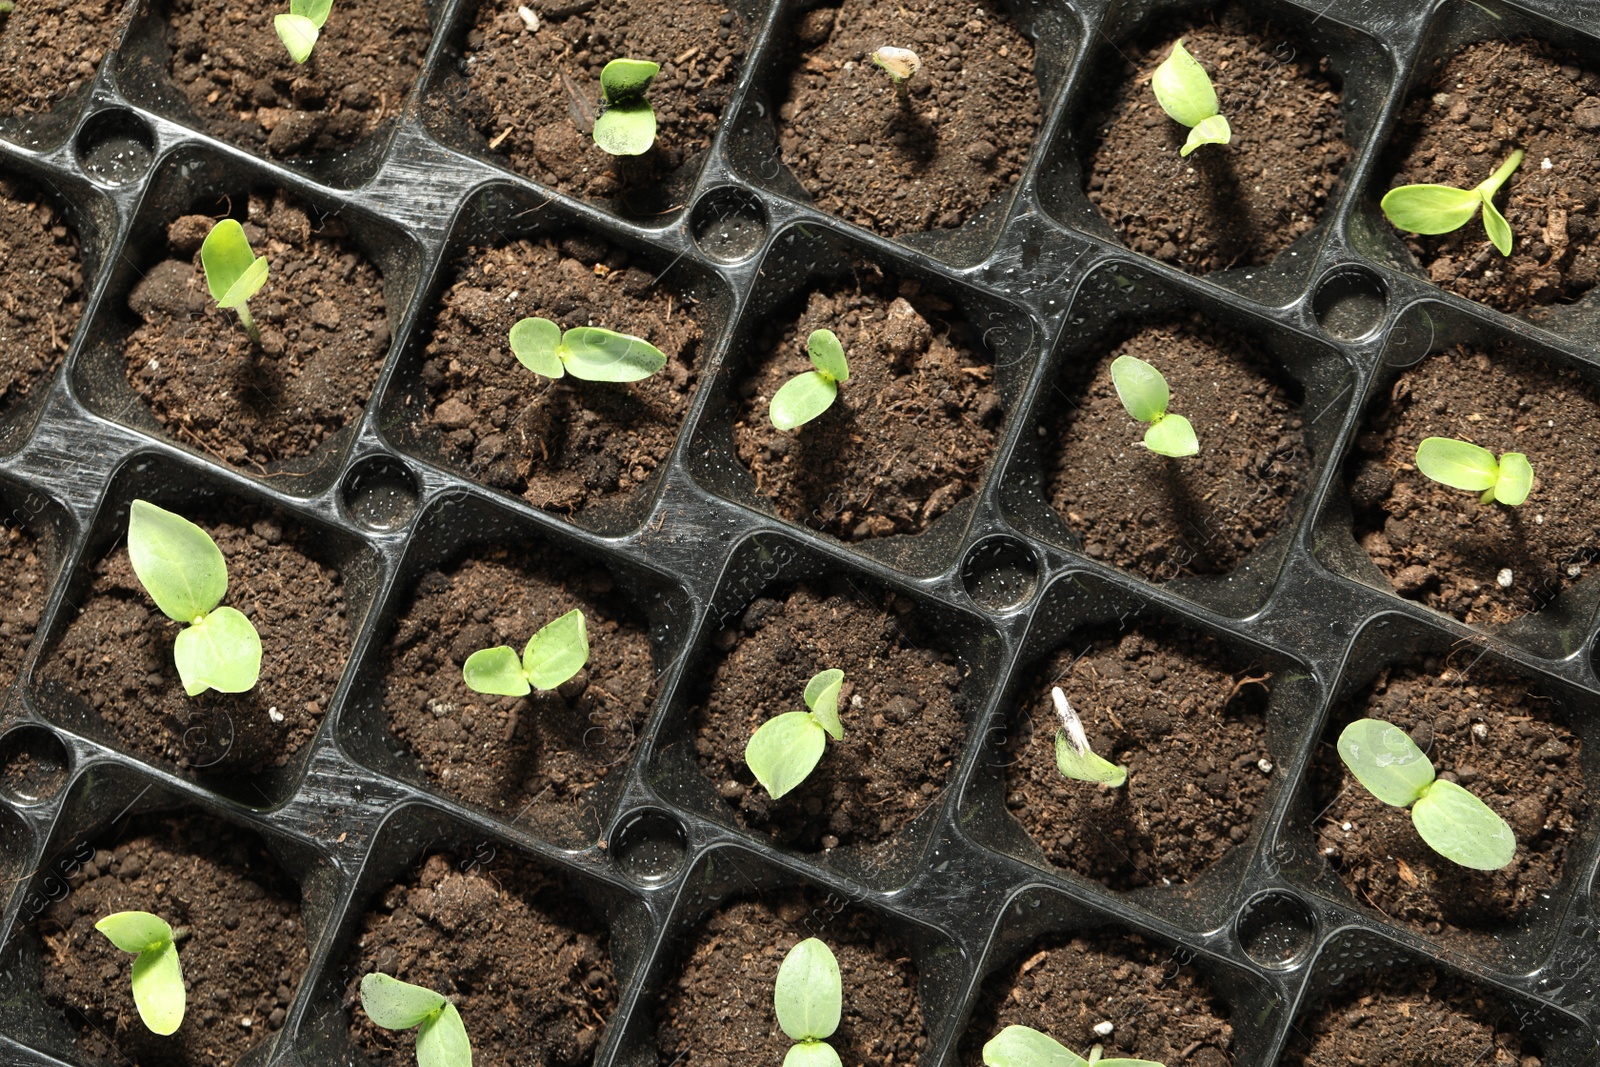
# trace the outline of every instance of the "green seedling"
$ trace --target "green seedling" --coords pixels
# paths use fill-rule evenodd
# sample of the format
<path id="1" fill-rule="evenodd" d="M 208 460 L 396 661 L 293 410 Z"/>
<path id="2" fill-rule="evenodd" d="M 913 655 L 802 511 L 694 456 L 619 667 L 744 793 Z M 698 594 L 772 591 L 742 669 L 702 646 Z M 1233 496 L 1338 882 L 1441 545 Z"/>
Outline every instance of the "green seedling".
<path id="1" fill-rule="evenodd" d="M 360 992 L 363 1010 L 377 1026 L 393 1030 L 417 1028 L 416 1051 L 418 1067 L 471 1067 L 472 1049 L 463 1021 L 456 1006 L 441 994 L 427 988 L 406 983 L 383 973 L 374 972 L 362 977 Z"/>
<path id="2" fill-rule="evenodd" d="M 1165 1067 L 1160 1062 L 1129 1058 L 1102 1059 L 1102 1045 L 1093 1045 L 1086 1060 L 1044 1033 L 1025 1026 L 1013 1025 L 1007 1027 L 983 1046 L 982 1057 L 986 1067 L 1126 1067 Z"/>
<path id="3" fill-rule="evenodd" d="M 1127 768 L 1113 764 L 1094 753 L 1090 748 L 1083 725 L 1060 687 L 1052 687 L 1052 696 L 1057 716 L 1061 724 L 1055 735 L 1055 752 L 1058 769 L 1067 778 L 1119 787 L 1125 784 L 1127 777 Z"/>
<path id="4" fill-rule="evenodd" d="M 831 330 L 821 329 L 810 332 L 807 342 L 808 354 L 814 370 L 800 374 L 786 382 L 776 391 L 770 403 L 769 418 L 776 429 L 787 432 L 819 416 L 831 406 L 837 397 L 838 383 L 849 380 L 849 370 L 842 344 Z"/>
<path id="5" fill-rule="evenodd" d="M 128 550 L 135 573 L 160 610 L 170 618 L 185 625 L 174 641 L 174 661 L 187 694 L 193 697 L 211 688 L 225 693 L 248 692 L 258 680 L 262 650 L 259 634 L 246 616 L 233 607 L 218 607 L 226 593 L 228 581 L 225 558 L 209 535 L 194 523 L 138 498 L 130 506 Z"/>
<path id="6" fill-rule="evenodd" d="M 0 0 L 0 19 L 14 12 L 14 5 L 13 0 Z"/>
<path id="7" fill-rule="evenodd" d="M 654 62 L 620 58 L 608 62 L 601 72 L 602 111 L 595 122 L 592 135 L 596 144 L 610 154 L 620 156 L 640 155 L 649 150 L 654 143 L 657 125 L 654 111 L 644 94 L 661 67 Z"/>
<path id="8" fill-rule="evenodd" d="M 1204 69 L 1184 47 L 1181 38 L 1152 76 L 1151 86 L 1160 106 L 1172 119 L 1191 129 L 1180 153 L 1185 158 L 1204 143 L 1228 144 L 1231 140 L 1231 129 L 1226 118 L 1219 113 L 1219 101 L 1211 80 Z"/>
<path id="9" fill-rule="evenodd" d="M 842 1011 L 842 984 L 839 966 L 831 950 L 820 939 L 810 938 L 795 945 L 781 962 L 774 986 L 774 1008 L 781 1030 L 796 1043 L 786 1052 L 783 1067 L 842 1067 L 839 1056 L 826 1040 L 838 1029 Z"/>
<path id="10" fill-rule="evenodd" d="M 255 257 L 240 223 L 233 219 L 224 219 L 214 225 L 202 244 L 201 259 L 210 292 L 220 308 L 236 310 L 251 339 L 259 344 L 261 336 L 247 307 L 247 301 L 258 292 L 268 279 L 268 264 L 265 257 Z"/>
<path id="11" fill-rule="evenodd" d="M 889 74 L 896 89 L 903 94 L 906 90 L 905 82 L 920 71 L 920 59 L 914 51 L 904 48 L 885 46 L 874 51 L 870 57 L 873 63 L 885 70 Z"/>
<path id="12" fill-rule="evenodd" d="M 804 781 L 818 763 L 825 749 L 827 735 L 841 741 L 845 734 L 837 711 L 844 675 L 841 670 L 831 669 L 818 673 L 809 680 L 804 692 L 804 702 L 810 710 L 785 712 L 762 723 L 746 745 L 745 759 L 753 774 L 775 801 Z"/>
<path id="13" fill-rule="evenodd" d="M 584 380 L 608 382 L 631 382 L 648 378 L 666 365 L 666 355 L 643 339 L 596 327 L 579 327 L 563 332 L 554 321 L 541 318 L 523 318 L 510 331 L 509 342 L 515 357 L 528 369 L 550 378 L 561 378 L 567 373 Z"/>
<path id="14" fill-rule="evenodd" d="M 1493 198 L 1523 160 L 1525 151 L 1518 148 L 1488 179 L 1471 189 L 1465 190 L 1445 185 L 1423 184 L 1398 187 L 1385 194 L 1380 205 L 1384 214 L 1394 226 L 1404 231 L 1428 235 L 1452 232 L 1469 222 L 1481 207 L 1485 230 L 1496 249 L 1504 256 L 1509 256 L 1513 246 L 1513 235 L 1509 224 L 1493 203 Z"/>
<path id="15" fill-rule="evenodd" d="M 296 63 L 303 64 L 309 58 L 330 13 L 332 0 L 291 0 L 290 13 L 276 15 L 274 21 L 275 30 Z"/>
<path id="16" fill-rule="evenodd" d="M 578 673 L 587 663 L 589 652 L 585 618 L 581 610 L 574 609 L 547 624 L 531 637 L 519 658 L 513 649 L 507 646 L 479 650 L 468 657 L 463 668 L 464 682 L 474 691 L 490 695 L 526 696 L 534 689 L 545 691 L 555 689 Z"/>
<path id="17" fill-rule="evenodd" d="M 1197 454 L 1199 447 L 1193 428 L 1187 419 L 1167 411 L 1171 392 L 1165 379 L 1150 363 L 1123 354 L 1113 361 L 1110 371 L 1119 398 L 1129 415 L 1138 421 L 1149 424 L 1142 443 L 1151 451 L 1170 457 L 1184 457 Z"/>
<path id="18" fill-rule="evenodd" d="M 182 927 L 176 931 L 156 915 L 140 911 L 127 911 L 109 915 L 95 924 L 95 928 L 103 934 L 120 950 L 137 954 L 132 969 L 131 987 L 136 1007 L 145 1026 L 153 1033 L 164 1036 L 172 1034 L 179 1028 L 185 1013 L 186 997 L 176 943 L 188 934 Z"/>
<path id="19" fill-rule="evenodd" d="M 1479 446 L 1455 439 L 1431 437 L 1421 441 L 1416 454 L 1416 466 L 1428 478 L 1453 488 L 1481 493 L 1480 503 L 1498 502 L 1510 506 L 1521 505 L 1532 491 L 1533 471 L 1524 453 L 1504 452 L 1497 463 L 1492 452 Z"/>
<path id="20" fill-rule="evenodd" d="M 1382 802 L 1411 810 L 1413 823 L 1420 836 L 1434 850 L 1459 865 L 1478 870 L 1498 870 L 1512 862 L 1516 848 L 1515 836 L 1506 822 L 1480 799 L 1456 783 L 1436 778 L 1433 764 L 1404 731 L 1389 723 L 1373 719 L 1359 719 L 1343 729 L 1336 745 L 1341 758 L 1357 780 Z"/>

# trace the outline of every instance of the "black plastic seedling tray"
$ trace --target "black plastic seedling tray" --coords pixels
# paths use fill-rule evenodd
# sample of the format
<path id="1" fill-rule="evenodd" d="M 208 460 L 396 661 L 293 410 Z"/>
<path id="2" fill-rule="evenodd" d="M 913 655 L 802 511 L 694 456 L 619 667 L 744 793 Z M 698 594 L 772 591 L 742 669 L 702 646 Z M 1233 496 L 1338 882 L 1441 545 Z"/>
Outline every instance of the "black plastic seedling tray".
<path id="1" fill-rule="evenodd" d="M 684 936 L 733 895 L 807 884 L 838 906 L 876 914 L 914 957 L 927 1036 L 923 1065 L 956 1064 L 970 1049 L 969 1020 L 990 976 L 1015 965 L 1041 938 L 1111 927 L 1142 935 L 1200 971 L 1230 1011 L 1237 1065 L 1274 1064 L 1302 1016 L 1328 994 L 1407 962 L 1432 961 L 1502 1001 L 1551 1067 L 1600 1060 L 1600 922 L 1594 899 L 1596 819 L 1583 825 L 1560 880 L 1515 928 L 1465 947 L 1387 920 L 1351 897 L 1317 852 L 1308 779 L 1332 708 L 1384 666 L 1426 649 L 1482 657 L 1554 694 L 1585 750 L 1590 787 L 1600 709 L 1595 582 L 1578 584 L 1543 612 L 1489 633 L 1395 596 L 1354 541 L 1340 471 L 1367 409 L 1400 367 L 1458 342 L 1512 340 L 1524 353 L 1600 380 L 1600 302 L 1585 300 L 1535 324 L 1447 294 L 1421 276 L 1378 211 L 1380 154 L 1415 75 L 1431 58 L 1488 35 L 1542 37 L 1600 64 L 1600 18 L 1587 0 L 1245 0 L 1327 55 L 1342 80 L 1350 164 L 1315 230 L 1268 266 L 1195 277 L 1124 249 L 1083 194 L 1079 124 L 1097 61 L 1153 16 L 1208 6 L 1143 0 L 1043 0 L 1005 5 L 1036 46 L 1046 123 L 1020 183 L 961 230 L 890 241 L 816 211 L 775 158 L 772 116 L 797 2 L 740 0 L 752 38 L 739 89 L 678 211 L 638 220 L 546 191 L 424 121 L 424 93 L 455 65 L 474 2 L 442 0 L 426 68 L 398 120 L 345 159 L 278 165 L 195 131 L 173 90 L 134 75 L 157 36 L 145 4 L 91 86 L 47 115 L 0 124 L 0 169 L 53 191 L 81 240 L 88 305 L 53 384 L 12 417 L 0 459 L 3 512 L 45 546 L 54 590 L 0 721 L 0 765 L 32 760 L 0 804 L 0 1064 L 77 1063 L 65 1020 L 40 1000 L 35 918 L 62 893 L 78 847 L 130 811 L 190 806 L 257 832 L 300 888 L 311 959 L 282 1027 L 255 1051 L 253 1064 L 355 1064 L 345 998 L 350 947 L 372 896 L 433 848 L 513 850 L 562 878 L 608 927 L 620 998 L 595 1059 L 597 1067 L 654 1063 L 655 998 L 671 982 Z M 636 506 L 572 522 L 454 474 L 389 419 L 416 384 L 421 332 L 458 252 L 481 237 L 575 228 L 635 251 L 697 299 L 706 335 L 694 402 L 671 455 Z M 123 536 L 129 500 L 142 494 L 176 507 L 234 500 L 266 504 L 311 529 L 343 575 L 351 637 L 349 660 L 316 739 L 294 762 L 257 781 L 221 781 L 140 762 L 50 696 L 38 670 L 87 586 L 87 568 Z M 416 578 L 445 558 L 509 544 L 604 566 L 647 619 L 659 690 L 634 758 L 609 776 L 590 844 L 572 848 L 432 790 L 388 732 L 372 689 L 375 665 Z M 778 849 L 738 826 L 693 764 L 687 692 L 717 633 L 765 592 L 832 573 L 903 597 L 967 670 L 966 742 L 947 786 L 902 836 L 892 861 Z M 118 365 L 118 312 L 162 229 L 174 216 L 255 187 L 281 187 L 319 212 L 336 214 L 384 275 L 393 342 L 362 419 L 285 476 L 254 477 L 176 444 L 131 400 Z M 1005 807 L 1004 741 L 1031 672 L 1077 628 L 1161 619 L 1213 637 L 1279 678 L 1265 715 L 1277 766 L 1250 835 L 1192 884 L 1118 892 L 1048 865 Z M 860 259 L 952 300 L 995 365 L 1006 417 L 979 492 L 918 536 L 848 544 L 777 518 L 733 453 L 734 382 L 771 310 Z M 1300 387 L 1312 465 L 1284 529 L 1229 575 L 1152 583 L 1091 559 L 1045 497 L 1039 439 L 1062 369 L 1088 357 L 1110 324 L 1169 316 L 1190 310 L 1256 339 Z"/>

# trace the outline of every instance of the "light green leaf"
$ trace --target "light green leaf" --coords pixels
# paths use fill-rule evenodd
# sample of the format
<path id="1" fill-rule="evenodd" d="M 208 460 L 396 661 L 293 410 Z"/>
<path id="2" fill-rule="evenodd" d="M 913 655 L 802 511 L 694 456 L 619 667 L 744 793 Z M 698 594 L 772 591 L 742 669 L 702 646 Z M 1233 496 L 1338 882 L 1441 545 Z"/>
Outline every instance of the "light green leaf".
<path id="1" fill-rule="evenodd" d="M 291 0 L 290 7 L 291 13 L 308 19 L 316 28 L 321 29 L 325 24 L 331 12 L 332 0 Z"/>
<path id="2" fill-rule="evenodd" d="M 258 257 L 251 265 L 217 302 L 219 307 L 225 309 L 236 309 L 242 306 L 262 288 L 268 277 L 269 269 L 266 257 Z"/>
<path id="3" fill-rule="evenodd" d="M 1526 500 L 1531 491 L 1533 479 L 1533 470 L 1524 453 L 1507 452 L 1500 456 L 1498 477 L 1493 488 L 1494 499 L 1507 506 L 1518 506 Z"/>
<path id="4" fill-rule="evenodd" d="M 96 923 L 95 928 L 104 935 L 121 951 L 137 954 L 172 942 L 172 930 L 169 924 L 154 914 L 141 911 L 124 911 L 107 916 Z"/>
<path id="5" fill-rule="evenodd" d="M 1119 1057 L 1111 1059 L 1104 1059 L 1095 1061 L 1095 1067 L 1166 1067 L 1161 1062 Z"/>
<path id="6" fill-rule="evenodd" d="M 532 689 L 522 667 L 521 660 L 515 651 L 506 645 L 480 650 L 470 654 L 463 667 L 463 678 L 466 685 L 477 693 L 518 697 L 529 695 Z"/>
<path id="7" fill-rule="evenodd" d="M 824 942 L 816 938 L 809 938 L 794 945 L 781 963 L 774 984 L 774 1007 L 780 1027 L 792 1039 L 799 1042 L 823 1041 L 834 1033 L 840 1022 L 842 1006 L 842 986 L 840 970 L 835 956 Z"/>
<path id="8" fill-rule="evenodd" d="M 1172 118 L 1185 126 L 1192 127 L 1217 114 L 1219 109 L 1218 98 L 1211 81 L 1205 70 L 1184 47 L 1181 38 L 1174 46 L 1168 57 L 1157 69 L 1152 77 L 1151 86 L 1162 109 Z"/>
<path id="9" fill-rule="evenodd" d="M 1361 784 L 1382 802 L 1399 807 L 1410 807 L 1436 779 L 1432 763 L 1404 731 L 1389 723 L 1374 719 L 1358 719 L 1343 729 L 1336 746 L 1342 760 Z"/>
<path id="10" fill-rule="evenodd" d="M 1231 140 L 1231 127 L 1226 118 L 1220 115 L 1215 115 L 1204 120 L 1192 127 L 1185 143 L 1180 150 L 1180 155 L 1186 157 L 1203 144 L 1228 144 Z"/>
<path id="11" fill-rule="evenodd" d="M 1006 1027 L 982 1047 L 983 1063 L 989 1067 L 1088 1067 L 1088 1061 L 1045 1034 L 1029 1027 L 1014 1025 Z"/>
<path id="12" fill-rule="evenodd" d="M 232 218 L 221 220 L 214 225 L 203 242 L 201 250 L 202 264 L 212 298 L 220 303 L 257 262 L 240 223 Z"/>
<path id="13" fill-rule="evenodd" d="M 416 1051 L 418 1067 L 471 1067 L 472 1057 L 471 1045 L 462 1019 L 455 1005 L 446 1001 L 442 1009 L 436 1016 L 421 1023 L 418 1031 Z"/>
<path id="14" fill-rule="evenodd" d="M 1166 413 L 1170 397 L 1169 387 L 1163 375 L 1149 363 L 1131 356 L 1123 355 L 1113 361 L 1110 371 L 1119 399 L 1132 418 L 1139 422 L 1152 423 Z"/>
<path id="15" fill-rule="evenodd" d="M 804 781 L 820 760 L 826 745 L 826 731 L 812 713 L 796 711 L 779 714 L 761 724 L 746 745 L 745 759 L 753 774 L 774 800 L 780 798 Z"/>
<path id="16" fill-rule="evenodd" d="M 274 29 L 293 60 L 298 64 L 303 64 L 308 60 L 320 35 L 320 28 L 313 20 L 298 14 L 277 14 L 274 18 Z"/>
<path id="17" fill-rule="evenodd" d="M 668 360 L 665 354 L 641 338 L 595 327 L 579 327 L 565 332 L 561 345 L 567 370 L 580 379 L 608 382 L 631 382 L 647 378 L 663 368 Z"/>
<path id="18" fill-rule="evenodd" d="M 1380 205 L 1384 214 L 1394 226 L 1404 231 L 1430 235 L 1452 232 L 1471 220 L 1483 202 L 1476 190 L 1464 190 L 1442 185 L 1421 184 L 1398 187 L 1385 194 Z"/>
<path id="19" fill-rule="evenodd" d="M 1055 753 L 1058 770 L 1067 778 L 1090 782 L 1102 783 L 1115 787 L 1121 787 L 1126 781 L 1128 769 L 1111 763 L 1086 748 L 1081 754 L 1062 730 L 1057 730 L 1055 738 Z"/>
<path id="20" fill-rule="evenodd" d="M 188 696 L 196 696 L 210 688 L 226 693 L 244 692 L 254 687 L 259 677 L 262 647 L 258 633 L 247 617 L 232 607 L 223 606 L 215 609 L 176 635 L 173 658 Z"/>
<path id="21" fill-rule="evenodd" d="M 538 690 L 552 690 L 572 678 L 587 663 L 589 652 L 585 618 L 581 610 L 574 609 L 547 624 L 534 634 L 525 647 L 522 658 L 522 669 L 529 683 Z"/>
<path id="22" fill-rule="evenodd" d="M 654 62 L 623 58 L 608 61 L 601 74 L 601 88 L 606 101 L 611 104 L 627 101 L 644 93 L 661 68 Z"/>
<path id="23" fill-rule="evenodd" d="M 1503 257 L 1509 257 L 1513 248 L 1513 233 L 1507 221 L 1489 198 L 1486 195 L 1483 199 L 1483 221 L 1487 235 Z"/>
<path id="24" fill-rule="evenodd" d="M 363 1009 L 375 1024 L 386 1029 L 407 1029 L 419 1025 L 440 1011 L 448 1002 L 442 995 L 427 988 L 406 983 L 381 972 L 372 972 L 363 977 L 360 988 L 360 995 Z"/>
<path id="25" fill-rule="evenodd" d="M 227 588 L 226 564 L 216 544 L 206 532 L 188 520 L 143 500 L 135 499 L 130 508 L 128 547 L 133 569 L 161 611 L 173 620 L 189 623 L 208 612 L 222 600 Z"/>
<path id="26" fill-rule="evenodd" d="M 804 702 L 827 732 L 836 740 L 843 740 L 844 734 L 838 711 L 838 702 L 845 673 L 835 668 L 817 673 L 808 683 L 804 693 Z"/>
<path id="27" fill-rule="evenodd" d="M 1180 458 L 1195 455 L 1199 450 L 1198 441 L 1191 425 L 1185 417 L 1169 412 L 1150 425 L 1145 434 L 1143 443 L 1149 450 L 1169 457 Z"/>
<path id="28" fill-rule="evenodd" d="M 559 326 L 551 320 L 527 316 L 514 324 L 509 333 L 509 344 L 517 360 L 533 372 L 551 378 L 564 377 L 565 367 L 559 355 L 562 334 Z"/>
<path id="29" fill-rule="evenodd" d="M 837 381 L 847 381 L 849 377 L 849 369 L 844 350 L 841 343 L 831 330 L 819 329 L 811 332 L 808 337 L 807 344 L 809 358 L 818 372 Z"/>
<path id="30" fill-rule="evenodd" d="M 785 431 L 793 429 L 819 416 L 833 404 L 837 396 L 837 384 L 819 371 L 810 371 L 792 378 L 777 390 L 770 403 L 769 417 L 776 430 Z"/>
<path id="31" fill-rule="evenodd" d="M 149 1030 L 159 1035 L 170 1035 L 178 1029 L 184 1017 L 186 1000 L 178 954 L 176 947 L 170 940 L 162 947 L 141 952 L 134 962 L 131 977 L 132 994 L 141 1019 Z"/>
<path id="32" fill-rule="evenodd" d="M 1499 466 L 1490 450 L 1463 441 L 1439 437 L 1430 437 L 1423 440 L 1417 448 L 1416 463 L 1419 470 L 1430 479 L 1456 489 L 1480 492 L 1495 486 L 1499 476 Z"/>
<path id="33" fill-rule="evenodd" d="M 842 1067 L 840 1059 L 834 1049 L 824 1041 L 808 1041 L 791 1045 L 783 1060 L 783 1067 Z"/>
<path id="34" fill-rule="evenodd" d="M 1422 839 L 1436 851 L 1459 865 L 1477 870 L 1498 870 L 1512 862 L 1516 848 L 1515 836 L 1508 824 L 1479 798 L 1455 783 L 1441 779 L 1433 782 L 1412 808 L 1413 823 Z"/>
<path id="35" fill-rule="evenodd" d="M 657 120 L 651 105 L 646 101 L 641 99 L 635 102 L 609 105 L 596 120 L 592 136 L 597 145 L 610 154 L 620 156 L 640 155 L 648 151 L 654 143 L 657 127 Z"/>

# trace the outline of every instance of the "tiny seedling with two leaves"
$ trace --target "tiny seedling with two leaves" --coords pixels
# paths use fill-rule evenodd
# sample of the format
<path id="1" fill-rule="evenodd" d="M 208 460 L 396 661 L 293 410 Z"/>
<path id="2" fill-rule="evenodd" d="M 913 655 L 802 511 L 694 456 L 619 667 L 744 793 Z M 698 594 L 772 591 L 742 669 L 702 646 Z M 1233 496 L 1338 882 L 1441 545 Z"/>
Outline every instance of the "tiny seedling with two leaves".
<path id="1" fill-rule="evenodd" d="M 471 654 L 463 665 L 463 678 L 468 687 L 479 693 L 519 697 L 527 695 L 534 690 L 547 691 L 556 688 L 573 677 L 586 665 L 589 655 L 586 621 L 581 610 L 574 609 L 545 625 L 529 639 L 520 658 L 509 645 L 480 650 Z"/>
<path id="2" fill-rule="evenodd" d="M 1452 488 L 1481 493 L 1480 504 L 1495 502 L 1517 507 L 1526 500 L 1532 489 L 1533 470 L 1525 454 L 1512 452 L 1503 453 L 1498 461 L 1488 449 L 1463 441 L 1438 437 L 1423 439 L 1416 451 L 1417 468 L 1428 478 Z"/>
<path id="3" fill-rule="evenodd" d="M 289 14 L 277 14 L 274 19 L 274 28 L 296 64 L 303 64 L 308 60 L 331 11 L 332 0 L 291 0 Z"/>
<path id="4" fill-rule="evenodd" d="M 1087 1058 L 1078 1055 L 1046 1034 L 1025 1026 L 1009 1025 L 983 1046 L 982 1056 L 985 1067 L 1103 1067 L 1165 1067 L 1160 1062 L 1129 1058 L 1102 1059 L 1102 1045 L 1092 1046 Z"/>
<path id="5" fill-rule="evenodd" d="M 259 291 L 267 280 L 269 268 L 266 257 L 255 257 L 240 223 L 233 219 L 223 219 L 214 225 L 202 244 L 201 259 L 209 290 L 219 308 L 236 310 L 250 338 L 259 345 L 261 338 L 246 302 Z"/>
<path id="6" fill-rule="evenodd" d="M 1124 785 L 1127 779 L 1127 768 L 1113 764 L 1093 752 L 1090 747 L 1081 721 L 1060 687 L 1053 687 L 1051 695 L 1060 726 L 1055 735 L 1055 754 L 1058 770 L 1066 778 L 1118 787 Z"/>
<path id="7" fill-rule="evenodd" d="M 594 142 L 610 155 L 633 156 L 645 153 L 654 143 L 657 126 L 656 116 L 645 94 L 661 67 L 653 62 L 619 57 L 607 63 L 601 72 L 602 110 L 595 122 L 592 134 Z"/>
<path id="8" fill-rule="evenodd" d="M 1510 256 L 1513 246 L 1513 234 L 1509 224 L 1493 203 L 1494 196 L 1520 165 L 1525 155 L 1524 150 L 1518 149 L 1489 177 L 1471 190 L 1433 184 L 1420 184 L 1398 187 L 1385 194 L 1380 204 L 1381 210 L 1393 225 L 1404 231 L 1427 235 L 1453 232 L 1468 223 L 1482 209 L 1485 231 L 1501 256 Z"/>
<path id="9" fill-rule="evenodd" d="M 360 988 L 362 1008 L 377 1026 L 393 1030 L 417 1029 L 416 1052 L 418 1067 L 471 1067 L 472 1051 L 464 1023 L 455 1005 L 442 995 L 425 987 L 409 984 L 382 973 L 374 972 L 363 977 Z"/>
<path id="10" fill-rule="evenodd" d="M 1179 154 L 1186 157 L 1203 144 L 1228 144 L 1231 140 L 1231 129 L 1226 118 L 1220 114 L 1218 96 L 1206 71 L 1183 46 L 1181 38 L 1152 76 L 1151 85 L 1160 107 L 1173 119 L 1191 130 Z"/>
<path id="11" fill-rule="evenodd" d="M 1142 443 L 1151 451 L 1170 457 L 1187 457 L 1198 453 L 1199 445 L 1192 426 L 1186 418 L 1167 411 L 1171 393 L 1165 378 L 1150 363 L 1123 354 L 1113 361 L 1110 371 L 1119 399 L 1130 416 L 1140 422 L 1149 424 Z"/>
<path id="12" fill-rule="evenodd" d="M 795 944 L 781 963 L 774 984 L 774 1008 L 781 1030 L 796 1043 L 786 1052 L 783 1067 L 841 1067 L 840 1057 L 827 1041 L 839 1027 L 842 1011 L 842 979 L 837 960 L 824 942 L 814 937 Z"/>
<path id="13" fill-rule="evenodd" d="M 808 355 L 814 369 L 796 376 L 783 384 L 772 397 L 769 407 L 769 419 L 778 431 L 791 430 L 821 415 L 835 402 L 838 392 L 838 383 L 849 380 L 849 369 L 842 344 L 832 330 L 821 329 L 810 332 L 807 341 Z"/>
<path id="14" fill-rule="evenodd" d="M 631 382 L 648 378 L 666 365 L 667 356 L 641 338 L 596 327 L 579 327 L 563 332 L 554 321 L 530 316 L 515 323 L 509 334 L 510 347 L 517 360 L 535 373 L 552 378 L 560 378 L 567 374 L 585 380 L 607 382 Z"/>
<path id="15" fill-rule="evenodd" d="M 185 1013 L 186 997 L 176 943 L 188 934 L 186 929 L 175 930 L 158 916 L 142 911 L 127 911 L 109 915 L 94 925 L 121 951 L 136 954 L 131 977 L 132 994 L 142 1022 L 153 1033 L 164 1036 L 171 1035 L 179 1028 Z"/>
<path id="16" fill-rule="evenodd" d="M 745 759 L 753 774 L 774 800 L 779 799 L 806 779 L 819 762 L 825 750 L 827 736 L 842 741 L 844 733 L 837 710 L 844 678 L 842 670 L 832 669 L 813 675 L 804 690 L 804 701 L 810 710 L 785 712 L 762 723 L 746 745 Z"/>

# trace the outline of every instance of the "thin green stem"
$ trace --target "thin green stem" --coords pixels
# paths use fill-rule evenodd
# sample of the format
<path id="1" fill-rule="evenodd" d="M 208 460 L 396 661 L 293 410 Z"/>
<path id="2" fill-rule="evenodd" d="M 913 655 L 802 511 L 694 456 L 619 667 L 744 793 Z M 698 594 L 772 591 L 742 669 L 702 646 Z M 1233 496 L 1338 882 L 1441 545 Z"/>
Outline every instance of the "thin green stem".
<path id="1" fill-rule="evenodd" d="M 240 303 L 236 309 L 247 332 L 254 343 L 260 346 L 261 336 L 245 303 Z"/>
<path id="2" fill-rule="evenodd" d="M 1503 165 L 1476 188 L 1485 199 L 1492 199 L 1498 192 L 1507 179 L 1517 170 L 1524 158 L 1525 151 L 1517 148 Z"/>

